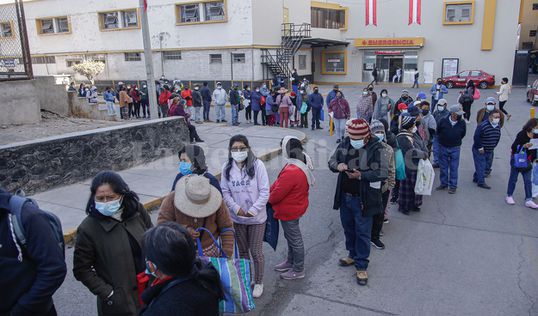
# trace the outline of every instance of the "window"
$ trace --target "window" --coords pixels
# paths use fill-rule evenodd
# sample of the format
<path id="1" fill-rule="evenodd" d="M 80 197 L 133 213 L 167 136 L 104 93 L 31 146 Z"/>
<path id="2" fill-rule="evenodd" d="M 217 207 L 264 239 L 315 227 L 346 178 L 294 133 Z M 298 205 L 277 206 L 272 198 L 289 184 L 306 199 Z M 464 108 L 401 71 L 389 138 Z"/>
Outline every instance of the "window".
<path id="1" fill-rule="evenodd" d="M 66 60 L 66 63 L 67 67 L 71 67 L 77 64 L 80 64 L 81 62 L 81 60 L 77 59 L 72 59 L 70 60 Z"/>
<path id="2" fill-rule="evenodd" d="M 124 53 L 125 61 L 141 61 L 141 53 Z"/>
<path id="3" fill-rule="evenodd" d="M 56 63 L 55 56 L 41 56 L 37 57 L 32 57 L 32 64 L 54 64 Z"/>
<path id="4" fill-rule="evenodd" d="M 129 9 L 125 10 L 99 13 L 99 22 L 101 30 L 110 30 L 131 29 L 139 27 L 139 22 L 138 11 L 135 9 Z"/>
<path id="5" fill-rule="evenodd" d="M 536 37 L 537 31 L 538 30 L 530 30 L 529 33 L 529 37 Z"/>
<path id="6" fill-rule="evenodd" d="M 178 25 L 185 24 L 198 23 L 226 22 L 226 9 L 225 0 L 219 1 L 206 1 L 197 3 L 181 4 L 176 5 L 176 20 Z"/>
<path id="7" fill-rule="evenodd" d="M 245 63 L 245 54 L 243 53 L 235 53 L 237 54 L 232 54 L 233 62 L 236 63 Z"/>
<path id="8" fill-rule="evenodd" d="M 475 77 L 479 77 L 481 76 L 481 72 L 479 71 L 471 71 L 471 72 L 470 76 Z"/>
<path id="9" fill-rule="evenodd" d="M 333 74 L 338 75 L 347 73 L 346 58 L 346 51 L 339 51 L 337 52 L 322 52 L 322 74 Z"/>
<path id="10" fill-rule="evenodd" d="M 14 34 L 13 35 L 12 24 L 9 22 L 1 22 L 0 25 L 0 37 L 4 37 L 4 38 L 8 37 L 12 37 Z"/>
<path id="11" fill-rule="evenodd" d="M 464 71 L 460 73 L 459 76 L 460 77 L 468 77 L 469 75 L 469 71 Z"/>
<path id="12" fill-rule="evenodd" d="M 522 42 L 521 47 L 521 49 L 526 50 L 532 50 L 534 46 L 534 42 Z"/>
<path id="13" fill-rule="evenodd" d="M 181 51 L 166 51 L 164 52 L 163 53 L 163 59 L 166 60 L 182 60 Z"/>
<path id="14" fill-rule="evenodd" d="M 37 30 L 39 34 L 61 34 L 70 33 L 70 25 L 68 17 L 56 17 L 50 18 L 36 19 Z"/>
<path id="15" fill-rule="evenodd" d="M 306 70 L 307 55 L 299 55 L 298 57 L 298 61 L 299 67 L 298 65 L 299 70 Z"/>
<path id="16" fill-rule="evenodd" d="M 205 10 L 205 20 L 208 21 L 221 21 L 225 19 L 225 15 L 224 4 L 223 2 L 209 2 L 204 4 Z"/>
<path id="17" fill-rule="evenodd" d="M 538 3 L 533 3 L 532 8 L 532 10 L 538 10 Z"/>
<path id="18" fill-rule="evenodd" d="M 40 29 L 41 34 L 47 34 L 54 33 L 54 28 L 53 19 L 43 19 L 45 20 L 41 20 L 41 31 Z"/>
<path id="19" fill-rule="evenodd" d="M 222 54 L 210 54 L 209 56 L 210 60 L 210 64 L 217 63 L 222 63 Z"/>
<path id="20" fill-rule="evenodd" d="M 346 9 L 331 9 L 312 7 L 311 10 L 311 20 L 313 28 L 339 29 L 345 29 L 347 24 L 346 23 Z"/>
<path id="21" fill-rule="evenodd" d="M 57 33 L 67 33 L 70 31 L 69 28 L 69 23 L 67 17 L 63 17 L 61 18 L 57 18 L 55 19 L 56 23 L 56 27 Z"/>
<path id="22" fill-rule="evenodd" d="M 444 3 L 445 14 L 444 19 L 444 25 L 451 24 L 473 24 L 474 20 L 474 1 L 465 1 L 460 3 L 456 2 L 450 2 Z"/>

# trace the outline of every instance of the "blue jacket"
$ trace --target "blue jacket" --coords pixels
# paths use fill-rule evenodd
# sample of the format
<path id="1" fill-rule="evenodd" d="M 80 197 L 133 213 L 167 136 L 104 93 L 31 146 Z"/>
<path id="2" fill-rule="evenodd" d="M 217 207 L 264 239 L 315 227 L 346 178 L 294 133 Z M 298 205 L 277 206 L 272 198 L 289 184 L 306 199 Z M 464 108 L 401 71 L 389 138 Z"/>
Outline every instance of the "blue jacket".
<path id="1" fill-rule="evenodd" d="M 105 101 L 114 102 L 115 100 L 115 93 L 113 92 L 105 91 L 104 94 L 104 99 Z"/>
<path id="2" fill-rule="evenodd" d="M 23 249 L 22 262 L 18 260 L 19 251 L 13 239 L 8 219 L 9 201 L 12 194 L 0 189 L 0 311 L 0 315 L 9 314 L 14 315 L 35 315 L 45 313 L 53 308 L 52 296 L 61 285 L 66 275 L 66 266 L 63 251 L 58 245 L 46 215 L 31 203 L 26 203 L 22 211 L 22 224 L 25 230 L 27 242 L 26 250 Z"/>
<path id="3" fill-rule="evenodd" d="M 311 108 L 320 109 L 323 107 L 323 98 L 321 94 L 319 93 L 313 93 L 308 96 L 308 104 Z"/>
<path id="4" fill-rule="evenodd" d="M 326 100 L 325 104 L 328 106 L 329 106 L 331 102 L 335 97 L 336 99 L 336 92 L 333 90 L 331 90 L 328 94 L 326 98 Z"/>
<path id="5" fill-rule="evenodd" d="M 446 86 L 442 84 L 440 86 L 439 97 L 435 100 L 439 100 L 443 98 L 444 96 L 444 94 L 448 93 L 448 90 Z M 430 90 L 430 94 L 431 93 L 433 98 L 435 99 L 436 92 L 437 88 L 437 83 L 433 84 Z"/>
<path id="6" fill-rule="evenodd" d="M 212 94 L 210 90 L 207 86 L 205 86 L 201 89 L 200 93 L 201 92 L 203 102 L 207 103 L 211 103 L 212 98 Z"/>
<path id="7" fill-rule="evenodd" d="M 253 91 L 251 94 L 251 107 L 253 111 L 260 111 L 262 106 L 260 103 L 262 95 L 260 92 Z"/>
<path id="8" fill-rule="evenodd" d="M 269 89 L 265 86 L 266 87 L 262 86 L 260 89 L 260 93 L 264 96 L 267 97 L 270 93 Z"/>
<path id="9" fill-rule="evenodd" d="M 465 121 L 461 119 L 453 126 L 450 121 L 450 117 L 442 119 L 437 127 L 437 132 L 439 144 L 445 147 L 458 147 L 462 145 L 462 140 L 466 134 L 466 125 Z"/>
<path id="10" fill-rule="evenodd" d="M 266 111 L 266 115 L 270 115 L 275 114 L 272 111 L 271 107 L 275 102 L 272 96 L 272 95 L 268 94 L 270 95 L 266 96 L 266 102 L 265 107 Z"/>

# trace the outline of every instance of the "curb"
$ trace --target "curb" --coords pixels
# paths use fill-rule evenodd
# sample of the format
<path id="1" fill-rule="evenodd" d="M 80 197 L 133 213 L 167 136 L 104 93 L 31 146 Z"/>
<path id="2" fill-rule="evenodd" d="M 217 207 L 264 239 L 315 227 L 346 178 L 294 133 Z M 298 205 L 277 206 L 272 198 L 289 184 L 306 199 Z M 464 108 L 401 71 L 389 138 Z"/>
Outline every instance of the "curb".
<path id="1" fill-rule="evenodd" d="M 151 213 L 158 209 L 161 203 L 165 196 L 153 199 L 143 204 L 144 208 L 150 213 Z M 69 228 L 64 233 L 64 241 L 66 245 L 71 246 L 74 244 L 76 236 L 77 228 Z M 261 161 L 266 162 L 271 160 L 281 154 L 282 150 L 280 147 L 273 149 L 266 153 L 258 157 Z M 304 144 L 309 140 L 304 132 L 301 141 Z M 221 172 L 219 172 L 214 175 L 220 182 Z"/>

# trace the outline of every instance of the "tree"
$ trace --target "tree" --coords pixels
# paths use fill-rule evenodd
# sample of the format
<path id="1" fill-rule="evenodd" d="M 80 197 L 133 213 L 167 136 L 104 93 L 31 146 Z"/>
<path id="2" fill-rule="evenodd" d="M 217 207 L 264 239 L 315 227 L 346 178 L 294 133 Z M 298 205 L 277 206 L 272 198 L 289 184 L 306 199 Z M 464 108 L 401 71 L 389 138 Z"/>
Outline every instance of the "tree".
<path id="1" fill-rule="evenodd" d="M 93 85 L 95 80 L 95 79 L 99 74 L 103 72 L 105 68 L 105 64 L 101 61 L 97 61 L 89 59 L 85 59 L 80 63 L 72 66 L 73 70 L 79 74 L 85 76 Z"/>

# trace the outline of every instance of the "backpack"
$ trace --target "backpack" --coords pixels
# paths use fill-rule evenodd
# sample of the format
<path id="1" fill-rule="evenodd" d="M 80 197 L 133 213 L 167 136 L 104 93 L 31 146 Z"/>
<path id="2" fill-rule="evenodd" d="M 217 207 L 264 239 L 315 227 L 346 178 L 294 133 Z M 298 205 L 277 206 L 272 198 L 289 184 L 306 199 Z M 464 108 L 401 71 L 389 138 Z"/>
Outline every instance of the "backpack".
<path id="1" fill-rule="evenodd" d="M 166 91 L 165 89 L 163 92 L 162 91 L 159 97 L 159 100 L 158 101 L 160 105 L 167 105 L 168 103 L 168 97 Z"/>
<path id="2" fill-rule="evenodd" d="M 266 101 L 266 100 L 265 96 L 261 96 L 260 101 L 260 105 L 263 105 L 261 106 L 265 105 Z"/>
<path id="3" fill-rule="evenodd" d="M 27 248 L 26 232 L 22 223 L 22 214 L 23 206 L 27 203 L 31 203 L 38 207 L 37 203 L 33 200 L 23 197 L 16 195 L 12 195 L 9 201 L 10 210 L 9 211 L 9 216 L 13 225 L 13 230 L 18 241 L 22 248 Z M 65 258 L 65 244 L 60 220 L 57 216 L 47 211 L 41 210 L 46 216 L 48 220 L 50 226 L 54 232 L 54 236 L 59 246 L 62 250 Z"/>
<path id="4" fill-rule="evenodd" d="M 476 100 L 480 99 L 480 90 L 477 88 L 474 89 L 473 99 Z"/>

